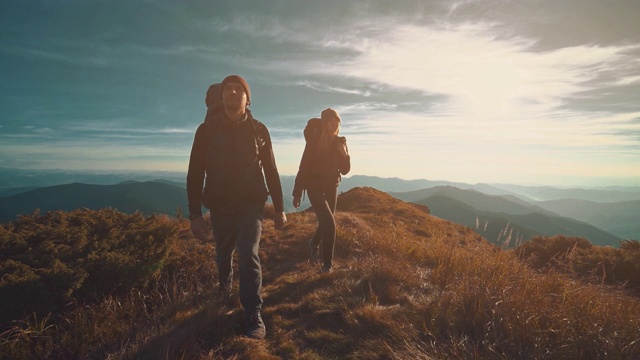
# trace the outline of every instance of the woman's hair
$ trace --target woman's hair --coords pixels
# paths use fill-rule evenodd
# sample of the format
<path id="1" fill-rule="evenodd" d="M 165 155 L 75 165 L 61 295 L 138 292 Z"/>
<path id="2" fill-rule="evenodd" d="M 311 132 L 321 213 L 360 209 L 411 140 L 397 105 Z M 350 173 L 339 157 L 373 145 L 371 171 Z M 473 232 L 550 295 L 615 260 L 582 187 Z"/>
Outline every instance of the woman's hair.
<path id="1" fill-rule="evenodd" d="M 317 151 L 321 152 L 328 148 L 333 140 L 338 136 L 340 130 L 340 126 L 341 122 L 339 117 L 338 119 L 339 121 L 335 133 L 331 134 L 326 131 L 326 120 L 322 120 L 322 129 L 321 129 L 317 145 Z"/>

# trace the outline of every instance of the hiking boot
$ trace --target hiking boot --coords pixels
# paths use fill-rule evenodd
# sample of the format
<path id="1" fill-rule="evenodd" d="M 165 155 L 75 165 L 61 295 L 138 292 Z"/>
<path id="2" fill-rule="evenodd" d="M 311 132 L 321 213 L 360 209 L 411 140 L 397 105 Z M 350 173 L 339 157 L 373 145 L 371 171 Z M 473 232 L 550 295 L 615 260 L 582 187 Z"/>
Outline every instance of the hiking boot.
<path id="1" fill-rule="evenodd" d="M 249 338 L 260 340 L 266 336 L 266 328 L 264 323 L 262 319 L 260 310 L 256 310 L 247 316 L 246 323 L 247 328 L 246 335 Z"/>
<path id="2" fill-rule="evenodd" d="M 332 270 L 332 266 L 330 265 L 324 264 L 326 265 L 323 265 L 321 269 L 321 273 L 330 273 Z"/>
<path id="3" fill-rule="evenodd" d="M 309 242 L 310 252 L 310 256 L 312 261 L 315 261 L 319 259 L 319 245 L 315 244 L 312 238 Z"/>

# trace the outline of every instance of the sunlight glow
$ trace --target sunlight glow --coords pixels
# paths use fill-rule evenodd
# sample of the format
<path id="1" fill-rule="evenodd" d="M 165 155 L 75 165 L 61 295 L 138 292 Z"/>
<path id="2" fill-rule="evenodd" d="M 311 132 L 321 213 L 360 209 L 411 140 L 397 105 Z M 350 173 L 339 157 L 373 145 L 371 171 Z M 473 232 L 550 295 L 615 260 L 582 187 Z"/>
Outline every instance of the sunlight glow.
<path id="1" fill-rule="evenodd" d="M 497 39 L 490 24 L 479 24 L 449 28 L 429 28 L 412 25 L 398 25 L 389 32 L 374 38 L 354 39 L 330 43 L 336 47 L 347 47 L 361 53 L 356 58 L 345 61 L 322 71 L 341 73 L 401 88 L 417 89 L 427 94 L 447 94 L 451 100 L 445 106 L 450 112 L 478 118 L 515 116 L 520 117 L 543 113 L 561 106 L 566 98 L 591 88 L 588 82 L 607 70 L 612 62 L 631 63 L 633 58 L 623 54 L 634 47 L 601 47 L 577 46 L 539 53 L 528 50 L 536 41 L 519 38 L 509 39 Z M 631 76 L 625 82 L 637 81 Z"/>

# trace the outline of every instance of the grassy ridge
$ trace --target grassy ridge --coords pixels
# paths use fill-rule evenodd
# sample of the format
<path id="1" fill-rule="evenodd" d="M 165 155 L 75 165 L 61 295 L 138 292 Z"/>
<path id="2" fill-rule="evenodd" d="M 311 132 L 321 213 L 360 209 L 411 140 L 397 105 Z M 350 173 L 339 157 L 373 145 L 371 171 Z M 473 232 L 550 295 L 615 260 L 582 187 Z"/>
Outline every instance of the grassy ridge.
<path id="1" fill-rule="evenodd" d="M 271 221 L 265 221 L 261 251 L 264 276 L 264 316 L 268 332 L 266 341 L 254 341 L 243 337 L 242 312 L 238 307 L 236 295 L 231 303 L 217 297 L 213 243 L 200 243 L 189 235 L 187 222 L 183 220 L 172 222 L 178 236 L 171 240 L 171 251 L 162 270 L 147 281 L 118 294 L 108 294 L 96 303 L 72 306 L 63 312 L 3 324 L 1 355 L 7 358 L 215 359 L 220 358 L 272 359 L 281 358 L 319 359 L 332 358 L 429 359 L 609 359 L 639 358 L 640 301 L 619 289 L 582 282 L 570 273 L 535 267 L 519 259 L 517 251 L 503 251 L 489 244 L 468 228 L 430 216 L 426 207 L 405 203 L 371 188 L 358 188 L 341 195 L 339 202 L 336 272 L 320 275 L 319 265 L 309 262 L 307 241 L 315 229 L 315 216 L 308 212 L 289 214 L 290 221 L 282 232 L 274 230 Z"/>

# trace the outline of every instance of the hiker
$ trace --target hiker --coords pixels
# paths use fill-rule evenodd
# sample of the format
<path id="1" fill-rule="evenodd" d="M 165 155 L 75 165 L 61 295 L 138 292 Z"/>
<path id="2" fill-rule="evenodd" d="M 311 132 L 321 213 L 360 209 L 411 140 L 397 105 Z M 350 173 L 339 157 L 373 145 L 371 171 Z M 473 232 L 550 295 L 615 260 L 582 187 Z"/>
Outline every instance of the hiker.
<path id="1" fill-rule="evenodd" d="M 210 224 L 202 217 L 201 205 L 209 209 L 215 242 L 220 293 L 228 299 L 232 286 L 232 262 L 234 250 L 238 249 L 239 285 L 239 296 L 246 315 L 248 337 L 258 339 L 265 338 L 266 329 L 261 316 L 262 300 L 261 296 L 262 278 L 260 259 L 258 254 L 265 203 L 270 193 L 275 212 L 274 217 L 275 229 L 282 229 L 287 220 L 284 211 L 284 202 L 280 179 L 276 164 L 269 132 L 265 125 L 254 119 L 250 110 L 251 92 L 247 81 L 239 75 L 230 75 L 221 82 L 219 99 L 222 105 L 209 110 L 206 118 L 196 131 L 191 153 L 187 177 L 187 192 L 192 233 L 196 238 L 204 240 L 208 237 Z"/>
<path id="2" fill-rule="evenodd" d="M 334 216 L 337 199 L 337 191 L 342 175 L 346 175 L 350 170 L 350 158 L 345 137 L 338 136 L 340 128 L 341 119 L 337 111 L 331 108 L 327 108 L 321 112 L 321 118 L 311 118 L 305 127 L 304 134 L 306 143 L 295 182 L 293 193 L 293 207 L 299 208 L 303 191 L 306 190 L 310 202 L 316 214 L 318 221 L 318 226 L 314 235 L 309 244 L 311 251 L 311 259 L 316 260 L 321 255 L 322 264 L 321 273 L 331 272 L 336 233 L 336 225 Z"/>

